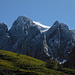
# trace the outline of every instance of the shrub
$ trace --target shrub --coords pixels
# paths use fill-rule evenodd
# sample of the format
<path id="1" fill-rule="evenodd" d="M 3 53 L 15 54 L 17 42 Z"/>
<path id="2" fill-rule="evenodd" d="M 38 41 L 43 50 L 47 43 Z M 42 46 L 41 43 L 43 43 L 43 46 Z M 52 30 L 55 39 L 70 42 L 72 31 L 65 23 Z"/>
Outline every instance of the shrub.
<path id="1" fill-rule="evenodd" d="M 63 67 L 64 69 L 63 64 L 59 64 L 58 66 L 58 70 L 61 71 L 62 71 Z"/>
<path id="2" fill-rule="evenodd" d="M 49 61 L 51 60 L 47 61 L 47 66 L 46 64 L 47 68 L 54 69 L 58 69 L 58 62 L 54 61 Z"/>

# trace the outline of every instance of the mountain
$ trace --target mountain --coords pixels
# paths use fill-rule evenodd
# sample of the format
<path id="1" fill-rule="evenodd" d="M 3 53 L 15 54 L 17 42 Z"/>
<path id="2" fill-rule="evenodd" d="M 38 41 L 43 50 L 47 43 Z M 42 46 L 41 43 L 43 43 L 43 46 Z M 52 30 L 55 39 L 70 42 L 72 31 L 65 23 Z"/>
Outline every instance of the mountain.
<path id="1" fill-rule="evenodd" d="M 0 23 L 0 49 L 7 50 L 9 50 L 10 49 L 12 45 L 12 41 L 10 37 L 8 32 L 8 28 L 6 24 L 2 23 Z"/>
<path id="2" fill-rule="evenodd" d="M 68 68 L 75 69 L 75 46 L 72 51 L 72 53 L 71 51 L 68 57 L 68 59 L 64 64 L 64 66 Z"/>
<path id="3" fill-rule="evenodd" d="M 66 68 L 63 68 L 59 70 L 58 67 L 59 67 L 57 62 L 51 61 L 49 63 L 33 58 L 28 56 L 15 53 L 7 51 L 1 50 L 0 51 L 0 75 L 75 75 L 75 70 L 70 69 Z"/>
<path id="4" fill-rule="evenodd" d="M 71 30 L 73 38 L 74 38 L 74 43 L 75 41 L 75 30 Z"/>
<path id="5" fill-rule="evenodd" d="M 60 23 L 57 21 L 54 23 L 52 27 L 50 27 L 40 24 L 37 22 L 33 21 L 27 17 L 23 16 L 19 16 L 14 22 L 11 28 L 9 29 L 11 30 L 8 30 L 7 25 L 3 23 L 0 23 L 0 33 L 3 33 L 0 36 L 1 39 L 0 40 L 1 44 L 0 42 L 0 49 L 5 50 L 11 51 L 14 52 L 21 54 L 27 55 L 38 59 L 45 60 L 55 60 L 61 62 L 63 62 L 63 60 L 67 60 L 69 53 L 71 52 L 75 42 L 74 41 L 74 35 L 73 37 L 74 33 L 70 30 L 69 30 L 68 26 L 62 23 Z"/>
<path id="6" fill-rule="evenodd" d="M 59 23 L 57 20 L 53 25 L 47 32 L 47 41 L 49 50 L 51 57 L 53 57 L 55 60 L 63 62 L 62 61 L 65 59 L 67 59 L 69 52 L 72 50 L 73 46 L 73 38 L 71 33 L 67 25 L 62 23 Z"/>
<path id="7" fill-rule="evenodd" d="M 43 32 L 47 31 L 50 27 L 51 26 L 47 26 L 35 21 L 32 22 L 36 25 L 37 25 L 41 32 Z"/>

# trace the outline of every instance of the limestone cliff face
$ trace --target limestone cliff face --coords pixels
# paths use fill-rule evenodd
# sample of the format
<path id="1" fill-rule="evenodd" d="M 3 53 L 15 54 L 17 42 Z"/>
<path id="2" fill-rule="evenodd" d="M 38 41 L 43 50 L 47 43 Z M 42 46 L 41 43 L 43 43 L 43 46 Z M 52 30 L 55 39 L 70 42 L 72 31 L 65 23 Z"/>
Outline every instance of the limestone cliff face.
<path id="1" fill-rule="evenodd" d="M 72 52 L 70 52 L 67 60 L 64 64 L 65 67 L 75 69 L 75 48 L 74 46 Z"/>
<path id="2" fill-rule="evenodd" d="M 47 41 L 49 49 L 49 52 L 51 56 L 52 57 L 57 60 L 59 61 L 63 61 L 63 59 L 67 59 L 69 52 L 72 50 L 73 46 L 73 41 L 72 43 L 73 39 L 71 38 L 73 38 L 71 33 L 67 26 L 68 25 L 62 24 L 64 23 L 59 23 L 57 20 L 53 25 L 47 32 Z"/>
<path id="3" fill-rule="evenodd" d="M 67 25 L 63 24 L 64 23 L 60 23 L 57 21 L 55 22 L 52 27 L 48 29 L 46 28 L 41 27 L 40 25 L 40 28 L 38 24 L 37 26 L 33 21 L 28 18 L 24 16 L 19 16 L 14 22 L 12 26 L 8 32 L 7 24 L 6 26 L 4 23 L 0 23 L 0 49 L 13 51 L 14 52 L 27 55 L 40 59 L 44 60 L 45 59 L 51 59 L 59 61 L 64 61 L 62 60 L 67 59 L 69 52 L 72 50 L 74 41 L 73 42 L 73 38 L 72 34 L 73 35 L 69 29 L 68 29 Z M 44 29 L 46 29 L 45 31 L 46 32 L 41 32 L 42 30 L 44 31 Z"/>
<path id="4" fill-rule="evenodd" d="M 10 37 L 8 32 L 8 28 L 6 24 L 2 23 L 0 23 L 0 49 L 7 50 L 11 49 L 12 45 L 12 41 Z"/>
<path id="5" fill-rule="evenodd" d="M 15 20 L 12 26 L 9 31 L 11 37 L 13 41 L 13 43 L 16 43 L 21 36 L 22 34 L 26 34 L 29 27 L 33 25 L 32 24 L 33 22 L 28 18 L 24 16 L 20 16 L 16 19 L 18 20 Z"/>

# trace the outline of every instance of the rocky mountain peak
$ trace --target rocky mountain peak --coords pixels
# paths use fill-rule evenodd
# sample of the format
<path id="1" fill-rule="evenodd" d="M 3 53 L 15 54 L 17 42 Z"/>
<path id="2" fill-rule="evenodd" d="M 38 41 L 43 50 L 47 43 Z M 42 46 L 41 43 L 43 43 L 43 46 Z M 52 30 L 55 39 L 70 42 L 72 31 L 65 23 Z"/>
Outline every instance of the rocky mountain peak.
<path id="1" fill-rule="evenodd" d="M 33 23 L 33 21 L 27 17 L 23 16 L 19 16 L 14 22 L 12 26 L 12 28 L 15 28 L 15 25 L 17 27 L 26 28 L 32 25 Z"/>
<path id="2" fill-rule="evenodd" d="M 24 16 L 19 16 L 14 22 L 10 30 L 9 31 L 11 37 L 14 43 L 22 36 L 20 35 L 27 34 L 28 30 L 29 27 L 33 25 L 33 21 L 28 18 Z"/>
<path id="3" fill-rule="evenodd" d="M 72 50 L 73 46 L 72 38 L 73 38 L 69 29 L 67 25 L 62 23 L 59 23 L 57 20 L 53 25 L 47 32 L 47 42 L 49 49 L 49 50 L 51 57 L 52 57 L 57 60 L 60 61 L 64 60 L 62 59 L 67 59 L 68 55 L 68 53 Z"/>
<path id="4" fill-rule="evenodd" d="M 24 23 L 28 22 L 32 22 L 32 20 L 25 16 L 19 16 L 16 21 L 19 23 L 21 22 Z"/>
<path id="5" fill-rule="evenodd" d="M 4 32 L 8 32 L 8 28 L 6 24 L 4 23 L 0 23 L 0 33 L 1 31 Z"/>
<path id="6" fill-rule="evenodd" d="M 11 45 L 12 41 L 11 40 L 8 32 L 8 28 L 6 24 L 4 23 L 0 23 L 0 49 L 7 50 L 9 50 L 11 48 L 12 44 Z"/>
<path id="7" fill-rule="evenodd" d="M 53 25 L 59 25 L 59 22 L 57 21 L 55 21 Z"/>
<path id="8" fill-rule="evenodd" d="M 68 58 L 68 54 L 69 54 L 73 47 L 73 37 L 71 32 L 66 24 L 60 23 L 57 21 L 54 23 L 52 27 L 49 27 L 41 24 L 37 22 L 33 21 L 30 19 L 24 16 L 19 16 L 14 22 L 12 26 L 8 32 L 7 24 L 6 26 L 4 23 L 0 23 L 0 49 L 13 51 L 14 52 L 27 55 L 40 59 L 47 59 L 49 60 L 50 58 L 54 60 L 60 61 L 62 62 L 63 60 Z M 45 30 L 47 31 L 44 31 Z"/>

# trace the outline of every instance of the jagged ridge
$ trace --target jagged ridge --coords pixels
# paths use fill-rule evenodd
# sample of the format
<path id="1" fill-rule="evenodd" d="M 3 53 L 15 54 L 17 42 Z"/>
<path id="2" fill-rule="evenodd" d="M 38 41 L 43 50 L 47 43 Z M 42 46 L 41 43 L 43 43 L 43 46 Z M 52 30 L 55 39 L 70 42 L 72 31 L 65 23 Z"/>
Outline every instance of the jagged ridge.
<path id="1" fill-rule="evenodd" d="M 3 34 L 0 35 L 1 40 L 0 38 L 0 40 L 1 44 L 0 42 L 0 49 L 7 50 L 18 53 L 27 55 L 40 59 L 44 60 L 47 59 L 49 60 L 50 59 L 58 61 L 62 61 L 61 62 L 65 59 L 67 59 L 68 55 L 71 51 L 74 45 L 74 40 L 72 35 L 73 35 L 71 31 L 68 28 L 68 26 L 62 23 L 59 23 L 57 20 L 53 25 L 53 26 L 46 31 L 41 33 L 41 31 L 39 25 L 37 25 L 30 19 L 24 16 L 20 16 L 16 19 L 18 20 L 15 20 L 12 26 L 8 32 L 7 25 L 3 24 L 5 23 L 0 23 L 0 26 L 3 26 L 1 27 L 0 28 L 0 33 L 1 33 Z M 47 28 L 42 27 L 43 29 L 43 30 Z M 3 33 L 1 32 L 3 32 L 5 33 Z"/>

